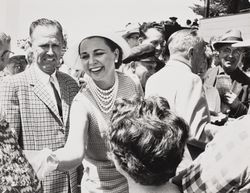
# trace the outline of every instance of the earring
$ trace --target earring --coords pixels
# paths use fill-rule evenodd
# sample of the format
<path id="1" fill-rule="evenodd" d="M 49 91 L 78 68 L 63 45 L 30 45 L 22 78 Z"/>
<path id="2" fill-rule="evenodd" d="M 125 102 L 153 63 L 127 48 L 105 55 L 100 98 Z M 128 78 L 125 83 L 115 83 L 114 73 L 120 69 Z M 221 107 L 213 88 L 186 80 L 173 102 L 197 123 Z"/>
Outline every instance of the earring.
<path id="1" fill-rule="evenodd" d="M 119 62 L 118 61 L 118 59 L 115 59 L 115 63 Z"/>

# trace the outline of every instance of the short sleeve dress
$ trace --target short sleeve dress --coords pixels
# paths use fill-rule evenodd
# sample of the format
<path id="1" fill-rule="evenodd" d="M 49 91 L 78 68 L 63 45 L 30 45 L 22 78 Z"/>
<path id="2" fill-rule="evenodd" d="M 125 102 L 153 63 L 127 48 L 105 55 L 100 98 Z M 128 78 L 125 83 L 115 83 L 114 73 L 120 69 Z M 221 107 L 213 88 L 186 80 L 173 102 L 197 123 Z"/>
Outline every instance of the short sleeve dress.
<path id="1" fill-rule="evenodd" d="M 104 192 L 113 193 L 124 193 L 128 192 L 128 186 L 126 178 L 123 176 L 115 169 L 115 165 L 107 158 L 107 145 L 105 137 L 105 132 L 109 128 L 110 122 L 111 112 L 107 113 L 103 113 L 98 106 L 87 84 L 85 84 L 75 98 L 73 102 L 80 106 L 79 107 L 87 109 L 89 115 L 88 119 L 89 123 L 88 128 L 88 139 L 85 157 L 83 161 L 84 170 L 83 177 L 81 183 L 81 188 L 83 193 L 91 192 L 100 193 Z M 121 72 L 117 72 L 119 82 L 118 85 L 118 89 L 117 98 L 126 98 L 135 97 L 139 96 L 139 92 L 135 84 L 130 77 Z"/>

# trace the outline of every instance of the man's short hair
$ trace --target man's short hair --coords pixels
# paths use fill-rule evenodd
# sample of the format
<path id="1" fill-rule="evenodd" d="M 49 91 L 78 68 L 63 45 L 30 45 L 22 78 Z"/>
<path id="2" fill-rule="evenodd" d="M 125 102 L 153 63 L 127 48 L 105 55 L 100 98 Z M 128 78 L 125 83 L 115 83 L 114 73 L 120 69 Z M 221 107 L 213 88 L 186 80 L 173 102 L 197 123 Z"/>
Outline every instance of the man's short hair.
<path id="1" fill-rule="evenodd" d="M 63 41 L 63 30 L 61 25 L 58 21 L 54 20 L 46 19 L 47 18 L 42 18 L 40 19 L 39 19 L 31 23 L 30 27 L 29 32 L 30 37 L 32 37 L 33 32 L 37 26 L 55 26 L 58 30 L 58 31 L 61 36 Z"/>
<path id="2" fill-rule="evenodd" d="M 202 42 L 204 42 L 203 38 L 199 36 L 198 31 L 195 29 L 182 29 L 184 30 L 180 30 L 172 34 L 169 38 L 167 44 L 169 49 L 170 55 L 176 53 L 176 52 L 183 53 L 188 51 L 190 49 L 188 48 L 194 47 L 198 44 Z"/>
<path id="3" fill-rule="evenodd" d="M 165 37 L 165 33 L 164 28 L 163 26 L 155 22 L 150 22 L 146 23 L 146 22 L 141 25 L 140 26 L 141 37 L 144 39 L 148 38 L 147 37 L 146 34 L 149 29 L 153 28 L 160 32 L 161 33 L 163 37 Z"/>
<path id="4" fill-rule="evenodd" d="M 183 119 L 177 116 L 169 110 L 169 105 L 166 99 L 162 97 L 150 97 L 146 99 L 135 99 L 133 100 L 121 99 L 116 102 L 111 119 L 111 126 L 107 135 L 110 152 L 115 158 L 122 169 L 133 179 L 137 182 L 143 185 L 162 185 L 175 175 L 176 169 L 182 159 L 185 145 L 188 135 L 189 128 Z"/>

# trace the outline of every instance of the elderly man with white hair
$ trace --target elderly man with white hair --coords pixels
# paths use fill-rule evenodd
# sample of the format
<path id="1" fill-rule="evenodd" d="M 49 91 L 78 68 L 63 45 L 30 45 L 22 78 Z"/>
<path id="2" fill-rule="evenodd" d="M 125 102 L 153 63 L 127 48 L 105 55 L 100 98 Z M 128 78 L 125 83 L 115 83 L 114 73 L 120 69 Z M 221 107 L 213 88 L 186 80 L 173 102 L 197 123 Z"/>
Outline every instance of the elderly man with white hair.
<path id="1" fill-rule="evenodd" d="M 211 134 L 218 128 L 214 125 L 210 124 L 210 115 L 207 102 L 200 77 L 197 75 L 203 67 L 205 56 L 205 46 L 206 44 L 199 34 L 197 30 L 184 29 L 176 32 L 169 37 L 168 46 L 170 53 L 170 58 L 165 67 L 150 77 L 147 82 L 145 94 L 146 96 L 155 95 L 161 96 L 167 99 L 170 105 L 170 109 L 175 112 L 180 116 L 183 117 L 190 127 L 189 135 L 190 135 L 188 143 L 197 146 L 202 149 L 212 136 Z M 184 157 L 183 165 L 179 168 L 185 167 L 189 164 L 185 161 L 191 160 L 187 153 Z M 193 155 L 198 153 L 190 151 L 193 158 Z"/>

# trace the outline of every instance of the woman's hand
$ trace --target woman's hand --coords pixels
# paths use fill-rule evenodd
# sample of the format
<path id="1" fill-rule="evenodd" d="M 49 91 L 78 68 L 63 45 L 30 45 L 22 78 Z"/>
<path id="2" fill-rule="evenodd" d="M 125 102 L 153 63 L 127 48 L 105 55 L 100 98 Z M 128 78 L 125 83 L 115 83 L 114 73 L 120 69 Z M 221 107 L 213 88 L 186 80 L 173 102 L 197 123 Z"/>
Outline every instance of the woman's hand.
<path id="1" fill-rule="evenodd" d="M 53 162 L 51 158 L 50 158 L 53 154 L 52 150 L 51 150 L 47 148 L 42 149 L 44 150 L 36 151 L 28 150 L 24 150 L 24 153 L 29 162 L 34 170 L 39 180 L 43 180 L 47 174 L 55 170 L 56 170 L 56 168 L 58 163 Z"/>

